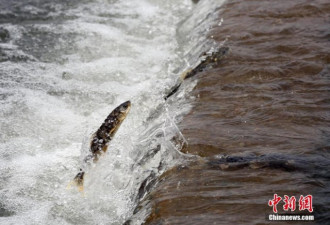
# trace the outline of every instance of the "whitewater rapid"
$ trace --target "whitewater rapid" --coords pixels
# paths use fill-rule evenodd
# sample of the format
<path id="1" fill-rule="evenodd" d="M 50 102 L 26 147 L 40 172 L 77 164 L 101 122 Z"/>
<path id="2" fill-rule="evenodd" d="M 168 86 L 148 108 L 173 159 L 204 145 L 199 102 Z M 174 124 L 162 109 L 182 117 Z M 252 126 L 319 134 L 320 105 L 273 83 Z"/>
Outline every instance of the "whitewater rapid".
<path id="1" fill-rule="evenodd" d="M 190 56 L 209 48 L 200 38 L 202 33 L 208 31 L 207 27 L 196 27 L 202 18 L 210 19 L 213 15 L 205 17 L 205 13 L 212 5 L 212 1 L 198 4 L 199 9 L 189 0 L 180 1 L 140 0 L 111 1 L 100 0 L 64 2 L 60 1 L 2 2 L 0 14 L 1 27 L 8 32 L 9 38 L 1 39 L 0 46 L 1 51 L 0 70 L 1 77 L 0 96 L 0 121 L 1 125 L 0 148 L 0 224 L 121 224 L 131 216 L 136 203 L 136 196 L 140 183 L 153 171 L 159 174 L 176 163 L 179 157 L 178 147 L 171 142 L 172 137 L 180 134 L 176 124 L 185 113 L 189 112 L 193 98 L 189 96 L 189 92 L 194 86 L 196 82 L 188 82 L 177 95 L 175 101 L 165 104 L 164 93 L 173 85 L 179 74 L 191 65 L 189 60 L 198 60 Z M 108 147 L 108 151 L 86 177 L 85 193 L 81 194 L 73 188 L 68 190 L 67 186 L 77 172 L 88 149 L 89 138 L 113 109 L 121 103 L 128 100 L 132 102 L 132 109 Z M 137 164 L 149 151 L 160 145 L 160 151 L 142 164 Z"/>

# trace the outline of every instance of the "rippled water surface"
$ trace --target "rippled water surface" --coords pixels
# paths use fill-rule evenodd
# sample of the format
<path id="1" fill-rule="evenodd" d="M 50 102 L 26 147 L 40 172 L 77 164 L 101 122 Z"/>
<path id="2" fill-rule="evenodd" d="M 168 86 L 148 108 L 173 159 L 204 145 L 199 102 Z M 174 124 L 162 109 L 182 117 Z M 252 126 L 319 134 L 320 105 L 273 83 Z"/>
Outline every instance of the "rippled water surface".
<path id="1" fill-rule="evenodd" d="M 175 168 L 163 175 L 157 187 L 143 203 L 153 208 L 146 224 L 290 224 L 294 222 L 268 222 L 265 217 L 272 212 L 272 208 L 267 205 L 273 194 L 293 196 L 299 199 L 300 195 L 312 194 L 315 219 L 314 224 L 328 224 L 330 220 L 329 208 L 330 194 L 329 183 L 330 161 L 330 124 L 329 35 L 330 29 L 329 24 L 330 6 L 327 1 L 246 1 L 227 1 L 222 8 L 214 10 L 218 13 L 217 24 L 222 22 L 222 26 L 213 26 L 207 36 L 220 42 L 227 40 L 225 45 L 230 47 L 230 54 L 216 67 L 197 74 L 198 83 L 191 95 L 197 96 L 193 108 L 180 125 L 189 145 L 181 151 L 200 157 Z"/>

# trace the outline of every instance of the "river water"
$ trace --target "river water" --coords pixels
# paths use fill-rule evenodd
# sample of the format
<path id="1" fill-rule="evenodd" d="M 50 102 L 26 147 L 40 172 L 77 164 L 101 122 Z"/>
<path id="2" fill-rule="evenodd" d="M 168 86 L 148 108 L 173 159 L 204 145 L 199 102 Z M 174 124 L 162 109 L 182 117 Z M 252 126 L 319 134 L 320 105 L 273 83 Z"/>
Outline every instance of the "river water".
<path id="1" fill-rule="evenodd" d="M 199 157 L 174 168 L 162 175 L 156 188 L 141 204 L 141 208 L 152 208 L 146 224 L 330 224 L 330 181 L 329 177 L 330 169 L 330 91 L 329 69 L 330 31 L 330 6 L 328 1 L 313 1 L 299 0 L 295 1 L 235 0 L 226 2 L 221 8 L 209 11 L 218 13 L 218 18 L 206 36 L 220 43 L 226 40 L 225 45 L 230 48 L 230 54 L 217 66 L 200 73 L 194 78 L 199 82 L 190 95 L 197 97 L 193 108 L 179 125 L 188 143 L 182 151 Z M 314 222 L 291 221 L 273 222 L 265 219 L 274 211 L 267 205 L 274 195 L 282 196 L 296 196 L 298 208 L 300 196 L 313 195 L 313 213 L 296 209 L 293 213 L 316 216 Z M 283 210 L 283 201 L 277 207 L 280 213 L 291 213 Z"/>
<path id="2" fill-rule="evenodd" d="M 269 224 L 265 216 L 273 211 L 267 204 L 274 194 L 294 196 L 313 194 L 315 223 L 325 224 L 329 219 L 329 159 L 329 105 L 329 4 L 325 1 L 263 1 L 241 0 L 225 2 L 221 0 L 191 1 L 130 0 L 36 1 L 1 1 L 0 2 L 0 122 L 1 126 L 0 147 L 0 224 L 124 224 L 197 224 Z M 86 176 L 84 193 L 66 188 L 77 172 L 88 149 L 89 138 L 113 109 L 126 100 L 132 101 L 132 109 L 108 147 L 108 151 Z M 183 71 L 198 63 L 203 52 L 223 45 L 230 48 L 229 54 L 216 66 L 207 69 L 184 81 L 178 92 L 165 102 L 164 97 Z M 240 157 L 241 162 L 223 163 L 224 155 Z"/>

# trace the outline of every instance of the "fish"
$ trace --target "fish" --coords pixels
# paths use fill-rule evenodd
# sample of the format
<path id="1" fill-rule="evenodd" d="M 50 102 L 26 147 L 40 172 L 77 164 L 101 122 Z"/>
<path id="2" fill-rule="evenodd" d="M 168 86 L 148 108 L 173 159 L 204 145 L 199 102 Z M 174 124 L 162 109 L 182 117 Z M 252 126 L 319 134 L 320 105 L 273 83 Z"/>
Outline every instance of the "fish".
<path id="1" fill-rule="evenodd" d="M 164 100 L 166 100 L 178 91 L 184 80 L 185 80 L 194 76 L 198 73 L 203 71 L 207 68 L 211 66 L 217 65 L 228 53 L 230 48 L 226 47 L 219 47 L 218 49 L 209 53 L 205 52 L 201 55 L 201 60 L 198 65 L 193 68 L 190 68 L 183 72 L 177 80 L 175 84 L 164 97 Z"/>
<path id="2" fill-rule="evenodd" d="M 131 101 L 126 101 L 114 109 L 108 116 L 97 131 L 93 134 L 91 140 L 89 149 L 89 153 L 84 159 L 84 165 L 93 163 L 91 162 L 96 163 L 103 154 L 107 151 L 109 143 L 112 139 L 129 112 L 131 107 Z M 69 184 L 69 188 L 73 182 L 77 187 L 79 191 L 83 192 L 84 188 L 84 178 L 86 174 L 84 169 L 80 168 L 78 174 L 74 177 L 73 181 Z"/>

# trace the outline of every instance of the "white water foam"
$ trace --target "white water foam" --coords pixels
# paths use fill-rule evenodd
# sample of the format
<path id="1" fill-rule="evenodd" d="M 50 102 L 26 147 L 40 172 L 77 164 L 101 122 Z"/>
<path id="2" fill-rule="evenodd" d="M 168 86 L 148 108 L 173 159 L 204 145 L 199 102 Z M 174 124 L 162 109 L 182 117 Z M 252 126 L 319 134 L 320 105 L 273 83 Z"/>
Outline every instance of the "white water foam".
<path id="1" fill-rule="evenodd" d="M 1 102 L 0 119 L 1 126 L 0 149 L 0 224 L 121 224 L 130 216 L 135 205 L 135 195 L 140 183 L 152 170 L 156 170 L 162 160 L 169 167 L 175 163 L 176 153 L 170 139 L 179 132 L 175 124 L 176 120 L 191 109 L 191 105 L 186 101 L 182 91 L 178 96 L 177 101 L 172 107 L 164 104 L 164 92 L 176 79 L 179 74 L 170 72 L 185 64 L 184 54 L 196 44 L 196 40 L 183 44 L 178 42 L 177 24 L 189 15 L 194 6 L 191 1 L 130 0 L 120 1 L 110 1 L 100 0 L 91 2 L 83 2 L 72 7 L 64 8 L 55 3 L 52 7 L 62 11 L 49 13 L 48 17 L 65 17 L 56 24 L 57 19 L 48 23 L 43 22 L 9 23 L 2 25 L 10 32 L 11 40 L 0 46 L 9 57 L 9 61 L 1 62 L 0 71 L 1 75 L 0 98 Z M 67 185 L 76 174 L 81 164 L 82 150 L 86 150 L 91 133 L 97 129 L 109 113 L 118 105 L 127 100 L 131 100 L 132 104 L 131 112 L 123 123 L 102 159 L 94 166 L 86 176 L 85 196 L 75 189 L 67 190 Z M 157 144 L 161 144 L 161 150 L 155 157 L 142 166 L 134 166 L 138 160 Z M 34 6 L 23 6 L 24 10 L 32 9 L 35 14 L 45 11 Z M 186 84 L 185 90 L 192 89 L 195 83 Z M 189 28 L 184 34 L 189 36 Z M 35 44 L 29 47 L 30 42 Z M 54 36 L 55 40 L 48 38 Z"/>

